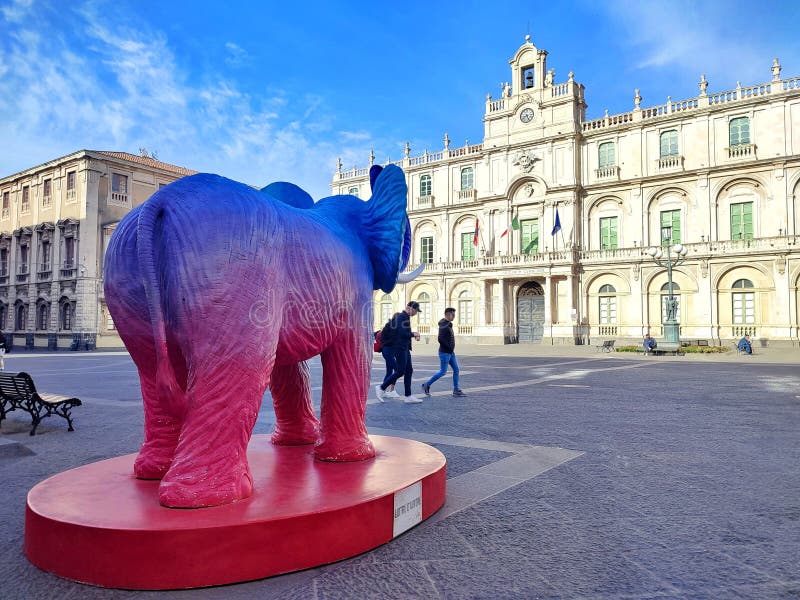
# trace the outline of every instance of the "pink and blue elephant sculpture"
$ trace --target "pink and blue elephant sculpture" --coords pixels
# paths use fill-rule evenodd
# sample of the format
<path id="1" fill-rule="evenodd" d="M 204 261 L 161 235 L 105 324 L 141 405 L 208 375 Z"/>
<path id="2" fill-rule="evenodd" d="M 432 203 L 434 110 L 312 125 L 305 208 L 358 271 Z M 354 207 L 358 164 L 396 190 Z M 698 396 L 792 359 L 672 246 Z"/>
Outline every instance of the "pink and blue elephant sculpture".
<path id="1" fill-rule="evenodd" d="M 140 375 L 144 409 L 144 441 L 133 467 L 137 478 L 159 479 L 159 501 L 167 507 L 196 507 L 221 505 L 248 497 L 254 488 L 246 451 L 265 391 L 270 388 L 277 420 L 271 441 L 280 445 L 314 444 L 315 458 L 328 461 L 354 461 L 374 457 L 375 451 L 364 426 L 372 353 L 372 290 L 390 291 L 402 280 L 410 249 L 405 177 L 401 169 L 392 165 L 370 172 L 374 192 L 368 202 L 349 195 L 328 197 L 316 203 L 297 186 L 281 182 L 260 190 L 214 175 L 202 174 L 187 177 L 165 187 L 122 219 L 110 241 L 105 264 L 105 297 L 111 315 Z M 323 372 L 320 420 L 313 413 L 307 359 L 320 354 Z"/>

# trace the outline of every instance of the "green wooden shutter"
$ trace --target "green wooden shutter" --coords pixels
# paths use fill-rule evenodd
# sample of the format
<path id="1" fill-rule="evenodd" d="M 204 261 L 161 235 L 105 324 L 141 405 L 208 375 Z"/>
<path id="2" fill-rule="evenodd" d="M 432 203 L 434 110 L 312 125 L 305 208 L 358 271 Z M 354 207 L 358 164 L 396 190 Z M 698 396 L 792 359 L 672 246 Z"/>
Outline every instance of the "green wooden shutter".
<path id="1" fill-rule="evenodd" d="M 668 211 L 663 211 L 660 213 L 661 217 L 661 227 L 671 226 L 671 243 L 676 244 L 681 243 L 681 229 L 680 210 L 672 210 Z"/>
<path id="2" fill-rule="evenodd" d="M 731 214 L 731 239 L 753 239 L 753 202 L 742 203 L 732 204 L 730 208 Z"/>
<path id="3" fill-rule="evenodd" d="M 462 261 L 473 260 L 475 256 L 474 251 L 473 238 L 474 240 L 474 233 L 461 233 L 461 239 Z"/>
<path id="4" fill-rule="evenodd" d="M 616 249 L 618 246 L 618 221 L 617 217 L 600 218 L 600 233 L 601 249 Z"/>
<path id="5" fill-rule="evenodd" d="M 538 253 L 539 250 L 538 245 L 539 236 L 538 219 L 529 219 L 520 221 L 521 237 L 520 250 L 522 254 Z"/>

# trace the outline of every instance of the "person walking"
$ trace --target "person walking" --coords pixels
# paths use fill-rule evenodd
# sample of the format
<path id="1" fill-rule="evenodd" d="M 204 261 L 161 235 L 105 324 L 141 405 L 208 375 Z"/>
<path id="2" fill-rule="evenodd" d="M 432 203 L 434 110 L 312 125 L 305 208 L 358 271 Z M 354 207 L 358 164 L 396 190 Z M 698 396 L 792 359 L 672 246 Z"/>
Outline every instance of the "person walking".
<path id="1" fill-rule="evenodd" d="M 455 352 L 455 338 L 452 325 L 456 312 L 455 308 L 449 307 L 444 310 L 444 318 L 440 320 L 438 324 L 439 330 L 438 336 L 439 348 L 440 370 L 436 373 L 426 382 L 422 384 L 422 389 L 426 396 L 430 396 L 430 388 L 433 383 L 446 374 L 448 365 L 452 368 L 453 374 L 453 396 L 460 397 L 467 395 L 459 388 L 459 368 Z"/>
<path id="2" fill-rule="evenodd" d="M 4 336 L 0 335 L 0 371 L 4 371 L 4 358 L 7 352 L 8 352 L 8 348 L 6 344 Z"/>
<path id="3" fill-rule="evenodd" d="M 386 368 L 386 372 L 384 380 L 389 378 L 396 368 L 396 362 L 394 349 L 384 341 L 384 334 L 388 340 L 390 339 L 389 322 L 387 322 L 383 329 L 375 332 L 375 339 L 374 350 L 379 351 L 384 359 Z M 380 402 L 385 402 L 385 398 L 401 398 L 396 391 L 394 385 L 390 385 L 382 395 L 377 397 Z"/>
<path id="4" fill-rule="evenodd" d="M 384 401 L 388 397 L 386 390 L 393 386 L 402 375 L 405 395 L 403 399 L 404 403 L 421 403 L 422 399 L 412 395 L 411 388 L 411 381 L 413 370 L 411 355 L 411 342 L 412 338 L 419 340 L 420 336 L 418 332 L 411 332 L 410 318 L 419 312 L 419 303 L 415 301 L 410 301 L 402 312 L 396 313 L 389 322 L 388 329 L 389 346 L 394 349 L 394 356 L 396 363 L 391 374 L 384 378 L 383 383 L 376 386 L 376 395 L 380 401 Z"/>

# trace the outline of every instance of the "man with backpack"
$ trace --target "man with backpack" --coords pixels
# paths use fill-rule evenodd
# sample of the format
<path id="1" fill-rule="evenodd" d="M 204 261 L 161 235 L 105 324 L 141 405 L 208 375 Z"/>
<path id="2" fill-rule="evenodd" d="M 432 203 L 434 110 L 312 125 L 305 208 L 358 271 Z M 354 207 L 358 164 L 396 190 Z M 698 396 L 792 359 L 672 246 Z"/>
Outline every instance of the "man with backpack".
<path id="1" fill-rule="evenodd" d="M 390 321 L 388 321 L 383 330 L 375 331 L 374 336 L 375 341 L 373 348 L 375 352 L 380 352 L 384 359 L 386 367 L 386 373 L 384 380 L 390 377 L 396 368 L 396 362 L 394 350 L 390 345 L 384 344 L 384 334 L 389 338 L 389 334 L 388 329 Z M 395 385 L 390 385 L 383 394 L 378 396 L 379 402 L 385 402 L 385 398 L 401 398 L 395 389 Z"/>
<path id="2" fill-rule="evenodd" d="M 411 342 L 412 338 L 419 340 L 421 336 L 416 332 L 411 331 L 410 318 L 418 313 L 420 307 L 418 302 L 410 301 L 403 311 L 395 314 L 381 333 L 383 347 L 388 347 L 392 349 L 395 362 L 391 373 L 385 377 L 383 383 L 376 386 L 376 396 L 381 402 L 388 398 L 386 390 L 393 386 L 402 375 L 404 379 L 404 389 L 405 395 L 403 399 L 405 403 L 421 403 L 422 399 L 413 396 L 411 392 L 411 381 L 413 370 L 411 358 Z"/>

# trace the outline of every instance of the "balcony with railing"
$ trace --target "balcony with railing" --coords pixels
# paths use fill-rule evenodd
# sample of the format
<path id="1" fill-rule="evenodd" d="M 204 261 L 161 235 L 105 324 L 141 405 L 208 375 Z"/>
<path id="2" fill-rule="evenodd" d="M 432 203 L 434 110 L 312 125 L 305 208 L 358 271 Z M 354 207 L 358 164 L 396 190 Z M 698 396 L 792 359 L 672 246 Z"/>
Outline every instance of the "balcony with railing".
<path id="1" fill-rule="evenodd" d="M 117 205 L 127 206 L 129 197 L 127 193 L 115 192 L 112 191 L 111 196 L 111 202 Z"/>
<path id="2" fill-rule="evenodd" d="M 417 206 L 420 208 L 429 208 L 433 206 L 434 202 L 434 195 L 424 195 L 418 197 Z"/>
<path id="3" fill-rule="evenodd" d="M 468 202 L 473 201 L 477 199 L 477 189 L 468 189 L 464 190 L 454 190 L 454 196 L 457 202 Z"/>
<path id="4" fill-rule="evenodd" d="M 756 144 L 741 144 L 739 145 L 733 146 L 726 148 L 728 158 L 756 158 Z"/>
<path id="5" fill-rule="evenodd" d="M 52 195 L 48 194 L 47 195 L 43 195 L 42 200 L 42 206 L 43 208 L 47 208 L 52 206 Z"/>
<path id="6" fill-rule="evenodd" d="M 63 278 L 74 278 L 76 274 L 76 267 L 74 261 L 69 260 L 65 260 L 60 269 L 60 276 Z"/>
<path id="7" fill-rule="evenodd" d="M 684 157 L 680 155 L 673 155 L 671 156 L 665 156 L 658 159 L 657 166 L 660 171 L 667 171 L 681 169 L 683 168 L 684 161 Z"/>
<path id="8" fill-rule="evenodd" d="M 52 265 L 50 262 L 46 262 L 39 265 L 39 269 L 37 273 L 37 279 L 41 281 L 42 280 L 52 279 Z"/>
<path id="9" fill-rule="evenodd" d="M 594 170 L 595 178 L 598 179 L 605 180 L 618 179 L 619 173 L 619 167 L 615 165 L 611 166 L 601 167 Z"/>
<path id="10" fill-rule="evenodd" d="M 67 189 L 66 192 L 66 201 L 68 202 L 72 202 L 76 200 L 76 191 L 73 187 L 73 189 Z"/>
<path id="11" fill-rule="evenodd" d="M 29 273 L 29 266 L 26 262 L 17 266 L 17 276 L 16 278 L 18 282 L 22 282 L 27 281 Z"/>

